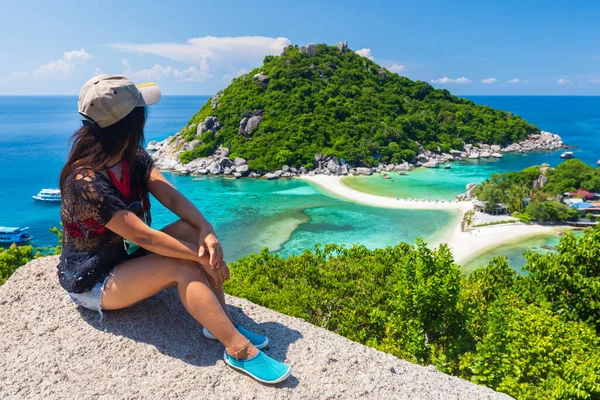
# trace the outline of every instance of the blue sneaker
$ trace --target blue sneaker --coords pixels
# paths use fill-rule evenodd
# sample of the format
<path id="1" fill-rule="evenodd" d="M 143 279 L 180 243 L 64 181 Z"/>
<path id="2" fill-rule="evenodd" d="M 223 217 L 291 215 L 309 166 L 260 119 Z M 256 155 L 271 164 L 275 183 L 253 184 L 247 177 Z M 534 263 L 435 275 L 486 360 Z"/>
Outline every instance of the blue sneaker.
<path id="1" fill-rule="evenodd" d="M 238 323 L 235 328 L 258 349 L 262 349 L 267 347 L 269 343 L 269 339 L 266 337 L 253 332 L 246 329 Z M 213 340 L 217 340 L 215 336 L 210 333 L 207 329 L 203 327 L 203 335 L 209 339 Z"/>
<path id="2" fill-rule="evenodd" d="M 256 356 L 249 359 L 241 360 L 237 360 L 229 355 L 226 350 L 224 353 L 224 361 L 231 367 L 247 374 L 258 381 L 268 384 L 273 384 L 281 382 L 291 375 L 291 367 L 283 363 L 277 361 L 271 358 L 261 351 L 259 350 Z"/>

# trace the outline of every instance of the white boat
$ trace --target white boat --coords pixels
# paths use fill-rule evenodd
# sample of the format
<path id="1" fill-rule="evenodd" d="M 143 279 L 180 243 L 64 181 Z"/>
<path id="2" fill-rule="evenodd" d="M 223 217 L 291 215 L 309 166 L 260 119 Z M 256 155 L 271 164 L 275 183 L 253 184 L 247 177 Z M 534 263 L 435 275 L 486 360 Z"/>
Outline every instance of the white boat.
<path id="1" fill-rule="evenodd" d="M 60 190 L 58 189 L 42 189 L 37 195 L 33 196 L 32 196 L 35 200 L 51 202 L 60 202 L 61 198 Z"/>
<path id="2" fill-rule="evenodd" d="M 20 243 L 25 243 L 31 240 L 32 238 L 28 233 L 28 227 L 21 228 L 17 227 L 0 227 L 0 243 L 11 243 L 9 244 L 15 243 L 19 244 Z"/>
<path id="3" fill-rule="evenodd" d="M 568 152 L 563 152 L 560 157 L 565 159 L 569 159 L 574 157 L 574 156 L 573 152 L 567 151 Z"/>

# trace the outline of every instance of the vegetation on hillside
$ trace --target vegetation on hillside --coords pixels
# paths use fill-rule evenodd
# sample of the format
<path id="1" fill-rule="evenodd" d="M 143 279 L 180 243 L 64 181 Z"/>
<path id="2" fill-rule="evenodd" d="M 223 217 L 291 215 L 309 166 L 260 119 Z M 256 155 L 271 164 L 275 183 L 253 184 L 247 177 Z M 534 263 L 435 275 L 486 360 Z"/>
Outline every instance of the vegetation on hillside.
<path id="1" fill-rule="evenodd" d="M 197 138 L 203 142 L 196 147 L 179 155 L 182 161 L 188 162 L 197 157 L 211 155 L 220 144 L 229 147 L 232 157 L 239 156 L 249 160 L 251 168 L 257 170 L 275 170 L 284 165 L 313 167 L 314 155 L 320 152 L 335 156 L 353 164 L 375 165 L 379 161 L 388 162 L 412 161 L 419 150 L 417 140 L 426 150 L 447 152 L 451 149 L 462 149 L 464 143 L 482 143 L 506 145 L 524 138 L 533 133 L 539 133 L 539 129 L 517 116 L 454 96 L 444 89 L 435 89 L 426 82 L 411 80 L 382 68 L 374 62 L 351 51 L 342 54 L 335 46 L 318 44 L 316 57 L 310 57 L 295 47 L 287 48 L 283 56 L 266 56 L 262 66 L 233 81 L 221 94 L 218 107 L 213 110 L 210 99 L 189 122 L 181 133 L 188 142 Z M 238 134 L 240 121 L 257 110 L 264 110 L 261 121 L 250 137 Z M 196 128 L 208 116 L 216 116 L 225 127 L 215 132 L 209 131 L 196 138 Z M 258 73 L 266 74 L 270 79 L 266 88 L 259 85 L 252 77 Z"/>
<path id="2" fill-rule="evenodd" d="M 433 364 L 440 370 L 509 394 L 519 399 L 591 399 L 600 397 L 600 234 L 600 229 L 587 230 L 581 239 L 567 234 L 561 241 L 556 254 L 544 255 L 527 252 L 526 276 L 517 275 L 502 257 L 464 277 L 446 245 L 431 251 L 421 241 L 415 246 L 402 244 L 384 249 L 369 250 L 361 246 L 346 248 L 334 245 L 284 259 L 267 251 L 246 257 L 232 264 L 232 278 L 225 286 L 227 292 L 283 313 L 301 318 L 353 340 L 420 364 Z"/>
<path id="3" fill-rule="evenodd" d="M 555 168 L 533 166 L 518 172 L 511 172 L 499 174 L 494 174 L 479 187 L 476 193 L 478 198 L 486 203 L 486 208 L 493 209 L 498 203 L 504 203 L 507 207 L 509 212 L 518 214 L 520 218 L 528 221 L 555 222 L 574 220 L 580 217 L 577 211 L 557 201 L 557 197 L 566 192 L 575 192 L 579 190 L 594 192 L 600 192 L 600 169 L 591 166 L 579 160 L 573 159 L 564 162 Z M 541 188 L 533 182 L 538 182 L 541 175 L 545 177 L 547 181 Z"/>

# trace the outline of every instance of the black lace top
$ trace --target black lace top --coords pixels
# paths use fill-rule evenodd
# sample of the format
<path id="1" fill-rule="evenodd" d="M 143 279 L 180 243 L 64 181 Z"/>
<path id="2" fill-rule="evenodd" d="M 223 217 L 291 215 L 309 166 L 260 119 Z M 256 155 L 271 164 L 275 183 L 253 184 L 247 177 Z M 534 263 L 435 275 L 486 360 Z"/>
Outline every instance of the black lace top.
<path id="1" fill-rule="evenodd" d="M 145 213 L 146 221 L 150 225 L 150 206 L 147 183 L 153 164 L 152 159 L 145 150 L 140 147 L 137 153 L 135 161 L 128 165 L 131 183 L 129 197 L 125 196 L 108 177 L 101 173 L 86 169 L 75 170 L 67 177 L 61 196 L 61 217 L 64 231 L 62 252 L 58 269 L 59 280 L 62 287 L 69 292 L 80 293 L 88 291 L 98 282 L 102 282 L 117 265 L 143 251 L 139 250 L 131 256 L 127 255 L 122 237 L 104 227 L 117 211 L 129 209 L 134 203 L 141 204 Z"/>

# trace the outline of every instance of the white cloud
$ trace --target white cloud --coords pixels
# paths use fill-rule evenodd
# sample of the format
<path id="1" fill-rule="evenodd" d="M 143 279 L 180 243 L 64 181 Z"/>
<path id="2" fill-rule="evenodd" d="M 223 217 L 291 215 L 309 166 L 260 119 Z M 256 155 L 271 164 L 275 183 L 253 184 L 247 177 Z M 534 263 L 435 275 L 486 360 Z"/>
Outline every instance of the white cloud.
<path id="1" fill-rule="evenodd" d="M 590 79 L 590 83 L 595 84 L 600 84 L 600 79 L 592 79 L 594 78 Z"/>
<path id="2" fill-rule="evenodd" d="M 179 69 L 174 69 L 173 76 L 185 81 L 199 81 L 211 78 L 214 76 L 209 72 L 207 67 L 205 68 L 201 67 L 200 69 L 194 66 L 191 66 L 186 69 L 180 71 Z"/>
<path id="3" fill-rule="evenodd" d="M 163 66 L 159 64 L 155 64 L 154 66 L 148 69 L 144 69 L 134 72 L 128 74 L 130 79 L 137 82 L 142 81 L 155 80 L 159 80 L 169 76 L 172 74 L 173 70 L 172 66 Z"/>
<path id="4" fill-rule="evenodd" d="M 496 78 L 492 77 L 490 78 L 483 79 L 482 78 L 481 83 L 488 84 L 492 84 L 496 82 L 497 80 Z"/>
<path id="5" fill-rule="evenodd" d="M 77 66 L 84 63 L 89 60 L 92 56 L 83 49 L 79 50 L 67 51 L 63 53 L 63 58 L 43 64 L 30 73 L 28 72 L 14 72 L 8 79 L 14 80 L 18 79 L 22 80 L 30 78 L 39 79 L 46 79 L 65 80 L 71 77 L 76 67 Z"/>
<path id="6" fill-rule="evenodd" d="M 74 69 L 74 65 L 70 62 L 66 60 L 62 59 L 60 60 L 52 61 L 46 64 L 42 65 L 32 72 L 31 77 L 43 79 L 45 78 L 56 79 L 66 79 L 70 77 Z"/>
<path id="7" fill-rule="evenodd" d="M 467 84 L 471 82 L 468 78 L 464 77 L 460 77 L 455 79 L 446 77 L 440 77 L 442 78 L 435 79 L 431 79 L 430 81 L 431 83 L 446 84 Z"/>
<path id="8" fill-rule="evenodd" d="M 556 80 L 557 84 L 562 85 L 569 84 L 571 83 L 568 79 L 560 78 Z"/>
<path id="9" fill-rule="evenodd" d="M 527 81 L 523 81 L 518 78 L 513 78 L 515 79 L 508 80 L 507 83 L 512 84 L 524 83 Z"/>
<path id="10" fill-rule="evenodd" d="M 367 48 L 362 48 L 364 49 L 357 50 L 356 53 L 357 54 L 363 57 L 367 58 L 371 60 L 374 60 L 374 58 L 371 53 L 371 49 Z"/>
<path id="11" fill-rule="evenodd" d="M 398 73 L 405 70 L 405 66 L 401 64 L 393 64 L 387 69 L 390 71 L 396 73 Z"/>
<path id="12" fill-rule="evenodd" d="M 100 75 L 104 73 L 102 69 L 100 67 L 96 67 L 94 71 L 94 76 Z"/>
<path id="13" fill-rule="evenodd" d="M 261 63 L 265 55 L 279 55 L 285 47 L 292 43 L 286 38 L 277 38 L 257 36 L 231 37 L 214 37 L 209 36 L 190 39 L 184 43 L 150 43 L 146 44 L 126 43 L 111 44 L 110 46 L 121 51 L 130 53 L 158 55 L 175 61 L 195 66 L 198 71 L 190 70 L 186 77 L 199 76 L 197 71 L 208 78 L 209 70 L 224 70 L 232 71 L 241 67 L 253 67 Z"/>
<path id="14" fill-rule="evenodd" d="M 76 60 L 84 62 L 88 61 L 92 56 L 83 49 L 79 50 L 68 51 L 64 52 L 64 60 L 70 61 L 74 61 Z"/>

